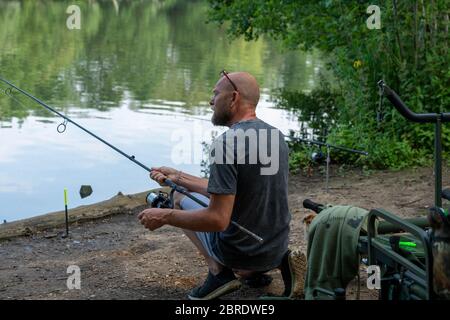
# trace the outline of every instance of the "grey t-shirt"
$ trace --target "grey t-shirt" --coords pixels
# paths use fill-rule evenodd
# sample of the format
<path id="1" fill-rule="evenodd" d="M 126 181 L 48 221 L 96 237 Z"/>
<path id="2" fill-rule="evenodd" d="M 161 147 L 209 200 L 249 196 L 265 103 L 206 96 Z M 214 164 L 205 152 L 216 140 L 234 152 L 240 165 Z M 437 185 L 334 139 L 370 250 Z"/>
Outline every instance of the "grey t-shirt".
<path id="1" fill-rule="evenodd" d="M 235 200 L 231 219 L 264 239 L 262 244 L 232 224 L 223 232 L 215 233 L 213 244 L 214 253 L 223 258 L 223 262 L 229 267 L 234 268 L 259 271 L 265 271 L 275 268 L 280 265 L 282 258 L 288 247 L 289 224 L 291 217 L 288 208 L 287 184 L 288 180 L 288 148 L 283 135 L 279 130 L 257 118 L 234 124 L 231 128 L 215 140 L 214 146 L 223 147 L 221 155 L 217 147 L 211 152 L 214 157 L 210 167 L 210 175 L 207 191 L 211 194 L 235 194 Z"/>

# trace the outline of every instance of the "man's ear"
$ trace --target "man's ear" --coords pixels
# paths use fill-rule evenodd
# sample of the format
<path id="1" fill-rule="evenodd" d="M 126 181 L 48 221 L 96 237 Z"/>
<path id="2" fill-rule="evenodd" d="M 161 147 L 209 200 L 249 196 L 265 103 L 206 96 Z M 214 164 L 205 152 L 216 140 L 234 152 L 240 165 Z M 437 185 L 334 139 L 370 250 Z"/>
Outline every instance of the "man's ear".
<path id="1" fill-rule="evenodd" d="M 231 101 L 235 102 L 239 99 L 237 98 L 240 98 L 239 91 L 233 91 L 233 100 Z"/>
<path id="2" fill-rule="evenodd" d="M 240 97 L 240 93 L 237 91 L 233 91 L 232 105 L 233 104 L 234 104 L 238 101 Z"/>

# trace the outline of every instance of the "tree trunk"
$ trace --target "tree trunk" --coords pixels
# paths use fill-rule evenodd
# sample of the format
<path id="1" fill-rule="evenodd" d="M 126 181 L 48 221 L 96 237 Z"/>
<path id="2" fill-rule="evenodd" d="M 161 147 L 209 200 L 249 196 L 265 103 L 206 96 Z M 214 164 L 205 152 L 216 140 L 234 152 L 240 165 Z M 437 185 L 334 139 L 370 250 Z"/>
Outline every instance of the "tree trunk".
<path id="1" fill-rule="evenodd" d="M 422 0 L 422 16 L 424 17 L 423 38 L 423 50 L 425 53 L 426 49 L 426 39 L 428 26 L 428 22 L 426 10 L 424 2 L 424 0 Z"/>
<path id="2" fill-rule="evenodd" d="M 414 70 L 417 70 L 418 65 L 418 61 L 419 43 L 419 39 L 418 20 L 418 0 L 416 0 L 414 6 Z"/>
<path id="3" fill-rule="evenodd" d="M 447 12 L 444 17 L 445 24 L 444 22 L 445 29 L 444 34 L 444 39 L 448 39 L 449 35 L 449 20 L 449 15 Z M 448 45 L 449 44 L 445 45 L 443 51 L 444 49 L 444 55 L 447 55 L 448 51 Z"/>
<path id="4" fill-rule="evenodd" d="M 398 29 L 398 19 L 397 0 L 393 0 L 394 14 L 394 26 L 396 35 L 397 43 L 399 50 L 400 62 L 402 63 L 404 59 L 404 57 L 400 35 Z"/>

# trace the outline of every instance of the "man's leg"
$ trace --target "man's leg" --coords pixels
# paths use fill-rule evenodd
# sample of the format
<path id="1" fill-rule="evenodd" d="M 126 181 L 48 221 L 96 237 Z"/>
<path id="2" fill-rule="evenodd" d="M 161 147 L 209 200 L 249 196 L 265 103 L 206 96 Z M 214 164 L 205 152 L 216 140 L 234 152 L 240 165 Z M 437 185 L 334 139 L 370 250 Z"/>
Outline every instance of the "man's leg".
<path id="1" fill-rule="evenodd" d="M 265 272 L 261 272 L 249 270 L 233 269 L 232 271 L 244 280 L 245 283 L 251 287 L 256 288 L 266 286 L 270 284 L 272 280 L 271 276 L 265 274 Z M 223 270 L 224 266 L 210 256 L 195 232 L 189 230 L 183 229 L 184 232 L 191 241 L 197 248 L 204 257 L 207 263 L 209 269 L 212 274 L 217 275 Z M 174 204 L 175 208 L 180 209 L 186 209 L 181 207 L 181 202 L 186 196 L 180 193 L 175 192 L 174 197 Z M 206 198 L 201 200 L 207 202 Z M 198 208 L 201 208 L 200 204 Z"/>
<path id="2" fill-rule="evenodd" d="M 280 266 L 278 268 L 280 269 L 285 287 L 284 296 L 293 297 L 298 296 L 303 294 L 303 290 L 305 278 L 306 266 L 306 256 L 298 250 L 292 252 L 288 250 L 285 255 Z M 209 271 L 214 275 L 218 275 L 222 270 L 227 269 L 208 252 L 212 251 L 207 249 L 199 238 L 196 232 L 183 229 L 183 231 L 204 257 L 208 265 Z M 251 280 L 247 284 L 253 287 L 258 287 L 268 285 L 272 281 L 271 277 L 262 273 L 249 270 L 232 270 L 244 279 Z M 192 210 L 202 208 L 202 206 L 191 200 L 187 202 L 188 199 L 185 195 L 175 192 L 174 197 L 174 204 L 175 208 L 183 210 Z M 201 200 L 208 203 L 209 199 L 202 198 Z"/>
<path id="3" fill-rule="evenodd" d="M 241 284 L 236 278 L 232 270 L 226 267 L 221 263 L 219 257 L 215 256 L 212 248 L 212 244 L 216 239 L 214 238 L 217 234 L 206 232 L 196 232 L 188 230 L 184 230 L 185 233 L 204 257 L 208 265 L 209 271 L 208 276 L 203 285 L 195 288 L 189 293 L 188 298 L 196 300 L 210 299 L 214 299 L 236 290 L 240 288 Z M 179 209 L 188 211 L 202 208 L 202 206 L 196 203 L 196 202 L 181 194 L 176 193 L 174 196 L 174 206 Z M 208 203 L 209 199 L 201 195 L 195 195 L 201 198 L 202 201 Z"/>
<path id="4" fill-rule="evenodd" d="M 223 266 L 212 257 L 209 254 L 198 237 L 195 232 L 190 230 L 182 229 L 183 231 L 204 257 L 209 269 L 212 274 L 216 275 L 222 271 Z M 174 205 L 176 209 L 184 209 L 180 206 L 182 201 L 186 196 L 180 193 L 176 192 L 174 194 Z"/>

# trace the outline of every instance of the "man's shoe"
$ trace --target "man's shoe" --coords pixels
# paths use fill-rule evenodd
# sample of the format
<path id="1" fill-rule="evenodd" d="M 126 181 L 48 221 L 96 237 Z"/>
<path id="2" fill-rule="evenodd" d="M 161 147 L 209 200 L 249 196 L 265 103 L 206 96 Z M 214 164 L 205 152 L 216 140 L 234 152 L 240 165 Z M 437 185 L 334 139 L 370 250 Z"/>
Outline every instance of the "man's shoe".
<path id="1" fill-rule="evenodd" d="M 293 250 L 295 251 L 288 250 L 283 258 L 282 263 L 280 268 L 285 288 L 283 295 L 284 296 L 290 299 L 297 298 L 304 296 L 304 287 L 307 264 L 306 257 L 300 250 Z"/>
<path id="2" fill-rule="evenodd" d="M 241 282 L 237 279 L 231 269 L 225 268 L 218 274 L 214 275 L 209 271 L 207 278 L 202 286 L 197 287 L 191 290 L 191 291 L 188 295 L 189 300 L 208 300 L 215 299 L 219 297 L 237 290 L 241 288 Z"/>

